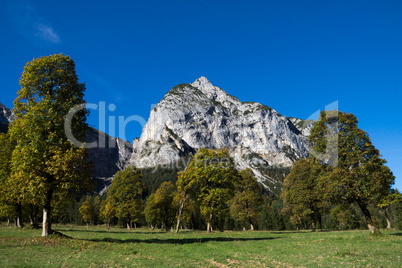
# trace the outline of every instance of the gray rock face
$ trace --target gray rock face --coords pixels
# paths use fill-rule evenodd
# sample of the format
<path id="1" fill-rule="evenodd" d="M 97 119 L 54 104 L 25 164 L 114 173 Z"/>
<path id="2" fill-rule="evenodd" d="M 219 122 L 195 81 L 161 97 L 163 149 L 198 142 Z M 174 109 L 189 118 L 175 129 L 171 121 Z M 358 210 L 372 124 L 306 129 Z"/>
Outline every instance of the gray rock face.
<path id="1" fill-rule="evenodd" d="M 97 146 L 93 148 L 89 149 L 89 161 L 94 162 L 95 173 L 92 175 L 97 183 L 95 191 L 101 194 L 107 189 L 117 171 L 125 169 L 126 165 L 128 164 L 132 154 L 132 144 L 118 138 L 114 138 L 102 132 L 92 128 L 89 128 L 86 139 L 86 143 L 91 143 L 95 142 Z"/>
<path id="2" fill-rule="evenodd" d="M 7 133 L 9 124 L 14 120 L 14 115 L 11 110 L 1 103 L 0 104 L 0 133 Z"/>
<path id="3" fill-rule="evenodd" d="M 296 159 L 307 156 L 308 149 L 307 140 L 291 121 L 274 110 L 264 105 L 254 102 L 242 102 L 230 95 L 220 88 L 212 85 L 205 77 L 201 77 L 191 84 L 181 84 L 171 89 L 164 97 L 151 111 L 149 119 L 144 128 L 140 138 L 133 142 L 133 154 L 129 163 L 141 168 L 162 165 L 168 165 L 173 162 L 178 161 L 185 155 L 201 148 L 227 148 L 234 159 L 239 169 L 251 167 L 261 182 L 268 179 L 257 170 L 256 165 L 282 166 L 290 167 Z"/>
<path id="4" fill-rule="evenodd" d="M 0 123 L 7 123 L 5 124 L 11 123 L 14 119 L 14 115 L 11 110 L 1 103 L 0 104 Z"/>
<path id="5" fill-rule="evenodd" d="M 289 117 L 288 118 L 299 131 L 306 137 L 308 137 L 310 134 L 312 128 L 313 128 L 315 121 L 313 120 L 305 120 L 297 118 Z"/>

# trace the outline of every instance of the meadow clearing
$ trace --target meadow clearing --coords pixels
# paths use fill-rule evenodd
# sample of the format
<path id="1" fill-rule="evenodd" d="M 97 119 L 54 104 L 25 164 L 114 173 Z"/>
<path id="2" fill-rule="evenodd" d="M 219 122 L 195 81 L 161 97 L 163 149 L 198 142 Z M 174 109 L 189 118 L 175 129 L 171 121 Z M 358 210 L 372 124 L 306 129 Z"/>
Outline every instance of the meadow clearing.
<path id="1" fill-rule="evenodd" d="M 54 226 L 55 230 L 64 235 L 53 234 L 48 237 L 40 237 L 41 231 L 28 228 L 18 229 L 14 227 L 6 227 L 3 223 L 0 227 L 0 248 L 1 254 L 0 267 L 146 267 L 321 267 L 402 267 L 402 231 L 392 231 L 382 230 L 380 235 L 372 235 L 366 230 L 310 232 L 306 231 L 231 231 L 207 233 L 202 231 L 183 230 L 177 234 L 172 232 L 164 232 L 147 228 L 141 228 L 131 231 L 117 227 L 108 230 L 104 227 L 98 226 L 91 226 L 88 230 L 84 227 L 78 226 Z"/>

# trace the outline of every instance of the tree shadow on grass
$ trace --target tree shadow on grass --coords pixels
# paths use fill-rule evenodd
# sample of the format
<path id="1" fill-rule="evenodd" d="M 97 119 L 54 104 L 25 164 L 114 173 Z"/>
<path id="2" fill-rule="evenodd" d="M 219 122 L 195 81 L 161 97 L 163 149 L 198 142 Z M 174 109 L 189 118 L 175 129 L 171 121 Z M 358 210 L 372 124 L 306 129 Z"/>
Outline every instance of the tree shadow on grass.
<path id="1" fill-rule="evenodd" d="M 402 236 L 402 232 L 399 232 L 390 234 L 391 235 L 398 236 Z"/>
<path id="2" fill-rule="evenodd" d="M 96 230 L 86 229 L 88 230 L 80 229 L 62 229 L 61 232 L 76 232 L 95 233 L 101 233 L 120 234 L 161 234 L 166 233 L 168 232 L 160 231 L 156 231 L 152 232 L 148 231 L 135 231 L 137 230 L 129 231 L 119 231 L 101 230 Z"/>
<path id="3" fill-rule="evenodd" d="M 178 244 L 182 245 L 187 244 L 203 243 L 212 242 L 223 242 L 246 241 L 263 241 L 268 240 L 279 239 L 282 237 L 273 237 L 251 238 L 241 238 L 219 237 L 209 237 L 205 238 L 195 238 L 161 239 L 154 238 L 150 239 L 116 239 L 112 238 L 94 239 L 85 239 L 86 241 L 97 242 L 101 242 L 118 243 L 122 244 L 127 243 L 139 243 L 160 244 Z"/>

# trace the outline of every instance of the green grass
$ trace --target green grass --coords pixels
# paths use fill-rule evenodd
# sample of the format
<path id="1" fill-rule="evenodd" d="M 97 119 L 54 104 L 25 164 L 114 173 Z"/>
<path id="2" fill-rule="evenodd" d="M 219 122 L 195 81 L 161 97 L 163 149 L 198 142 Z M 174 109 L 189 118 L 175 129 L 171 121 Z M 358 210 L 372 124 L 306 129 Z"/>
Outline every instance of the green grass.
<path id="1" fill-rule="evenodd" d="M 131 232 L 121 228 L 112 228 L 108 231 L 103 227 L 92 227 L 88 230 L 84 227 L 61 226 L 53 228 L 69 237 L 63 237 L 56 235 L 44 238 L 40 237 L 41 230 L 19 229 L 2 225 L 0 229 L 0 267 L 22 266 L 27 267 L 41 267 L 45 266 L 60 267 L 196 267 L 360 267 L 402 267 L 402 231 L 382 231 L 382 235 L 374 236 L 365 231 L 299 232 L 279 232 L 257 231 L 235 232 L 229 231 L 209 233 L 199 231 L 183 231 L 178 234 L 167 232 L 153 231 L 143 228 Z"/>

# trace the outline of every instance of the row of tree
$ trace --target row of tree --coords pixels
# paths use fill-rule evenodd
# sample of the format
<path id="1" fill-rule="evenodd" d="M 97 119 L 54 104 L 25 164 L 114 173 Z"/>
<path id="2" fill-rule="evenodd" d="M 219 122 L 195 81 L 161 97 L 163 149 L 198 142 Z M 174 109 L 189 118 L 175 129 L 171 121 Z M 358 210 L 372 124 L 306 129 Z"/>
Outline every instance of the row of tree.
<path id="1" fill-rule="evenodd" d="M 395 178 L 389 168 L 385 165 L 386 161 L 380 157 L 379 151 L 373 146 L 367 133 L 357 127 L 358 120 L 354 115 L 336 111 L 323 111 L 313 128 L 309 137 L 310 145 L 313 151 L 309 158 L 298 160 L 294 165 L 284 182 L 281 196 L 285 204 L 283 212 L 291 214 L 293 223 L 300 225 L 302 221 L 311 220 L 313 232 L 316 227 L 316 222 L 321 223 L 322 216 L 335 208 L 331 214 L 346 218 L 346 213 L 352 214 L 356 205 L 364 216 L 367 226 L 371 232 L 375 232 L 376 228 L 369 207 L 378 207 L 383 209 L 385 217 L 390 229 L 390 220 L 387 209 L 400 198 L 400 194 L 392 188 Z"/>
<path id="2" fill-rule="evenodd" d="M 260 186 L 249 169 L 237 172 L 227 150 L 223 149 L 217 151 L 205 149 L 200 149 L 184 172 L 179 172 L 178 179 L 175 186 L 171 181 L 164 181 L 155 192 L 151 193 L 145 203 L 144 198 L 145 185 L 142 179 L 141 171 L 133 166 L 117 173 L 107 193 L 107 197 L 102 204 L 100 213 L 101 217 L 109 226 L 115 216 L 126 223 L 129 229 L 141 222 L 144 217 L 153 229 L 158 225 L 167 230 L 171 229 L 176 221 L 176 232 L 182 226 L 195 226 L 191 221 L 199 215 L 207 224 L 207 230 L 211 231 L 213 227 L 223 231 L 225 221 L 229 213 L 238 222 L 245 228 L 249 225 L 253 230 L 261 210 L 262 199 Z M 91 213 L 84 202 L 80 209 L 85 219 Z"/>

